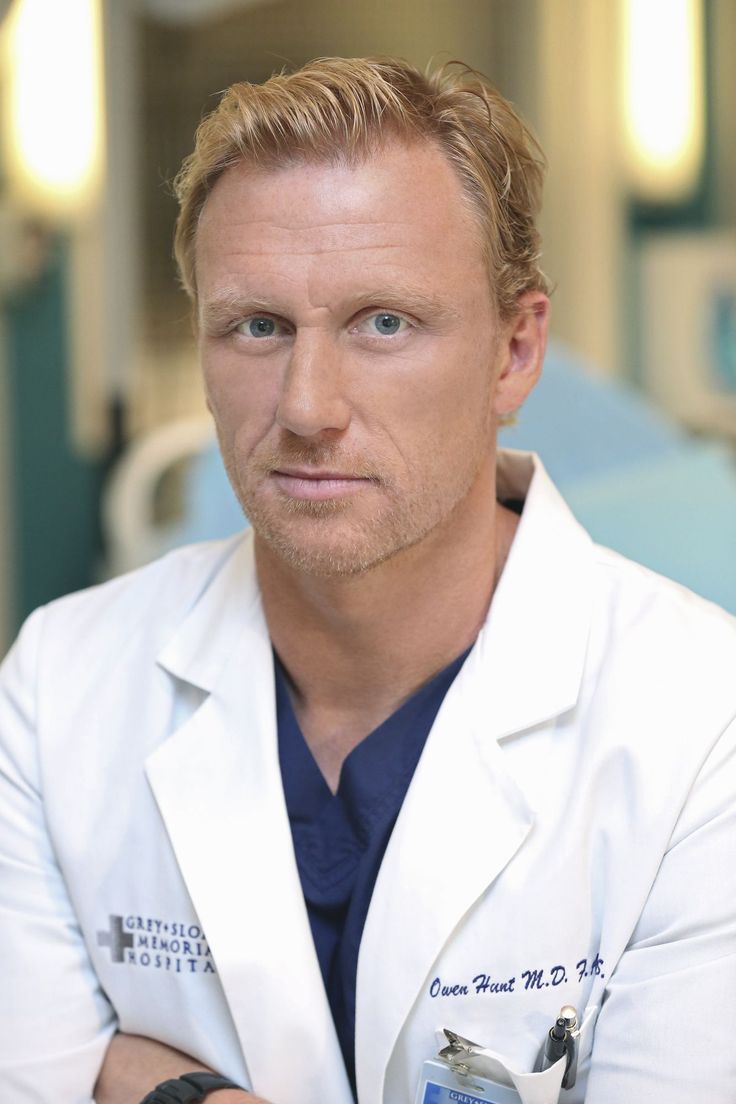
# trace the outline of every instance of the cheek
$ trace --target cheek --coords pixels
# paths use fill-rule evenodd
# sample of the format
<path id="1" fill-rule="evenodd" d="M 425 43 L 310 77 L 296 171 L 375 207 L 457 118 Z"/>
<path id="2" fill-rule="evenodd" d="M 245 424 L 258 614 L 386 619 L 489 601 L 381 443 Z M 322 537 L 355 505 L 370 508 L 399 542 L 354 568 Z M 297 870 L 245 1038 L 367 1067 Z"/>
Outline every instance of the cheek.
<path id="1" fill-rule="evenodd" d="M 395 475 L 405 486 L 418 484 L 440 486 L 450 473 L 475 469 L 481 456 L 492 446 L 492 423 L 489 394 L 490 369 L 480 377 L 457 367 L 452 371 L 422 371 L 402 379 L 393 387 L 385 383 L 379 388 L 370 388 L 373 402 L 367 401 L 354 408 L 354 422 L 363 430 L 369 448 L 375 448 L 374 458 L 383 457 L 394 470 Z"/>
<path id="2" fill-rule="evenodd" d="M 441 345 L 430 360 L 417 364 L 411 372 L 387 389 L 381 399 L 381 406 L 401 432 L 422 440 L 433 439 L 434 447 L 453 446 L 459 435 L 477 432 L 491 422 L 493 365 L 491 350 L 474 348 L 468 343 L 448 343 Z"/>
<path id="3" fill-rule="evenodd" d="M 203 375 L 206 398 L 216 424 L 220 440 L 228 446 L 248 449 L 265 435 L 274 423 L 278 399 L 278 387 L 273 374 L 257 370 L 231 358 L 207 358 L 203 356 Z"/>

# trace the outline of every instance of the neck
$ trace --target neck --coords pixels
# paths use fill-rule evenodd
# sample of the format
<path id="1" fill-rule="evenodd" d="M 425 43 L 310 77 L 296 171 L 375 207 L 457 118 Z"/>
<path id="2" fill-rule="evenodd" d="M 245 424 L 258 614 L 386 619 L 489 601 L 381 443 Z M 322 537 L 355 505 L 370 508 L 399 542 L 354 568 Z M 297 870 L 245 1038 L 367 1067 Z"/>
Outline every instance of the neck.
<path id="1" fill-rule="evenodd" d="M 450 518 L 417 545 L 403 551 L 377 567 L 355 576 L 318 577 L 294 570 L 256 536 L 256 561 L 266 620 L 274 646 L 290 677 L 292 700 L 312 751 L 329 729 L 332 744 L 340 732 L 338 760 L 427 681 L 473 643 L 483 623 L 516 528 L 517 517 L 495 502 L 495 476 L 490 472 L 480 478 Z"/>

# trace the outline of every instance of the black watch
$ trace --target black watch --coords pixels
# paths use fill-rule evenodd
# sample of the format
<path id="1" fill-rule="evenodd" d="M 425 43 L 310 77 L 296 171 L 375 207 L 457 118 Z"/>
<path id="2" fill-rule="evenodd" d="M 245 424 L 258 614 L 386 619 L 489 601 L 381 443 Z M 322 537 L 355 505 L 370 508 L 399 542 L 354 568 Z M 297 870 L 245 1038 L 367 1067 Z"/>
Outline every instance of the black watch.
<path id="1" fill-rule="evenodd" d="M 199 1104 L 208 1094 L 220 1089 L 230 1088 L 247 1091 L 227 1078 L 217 1074 L 202 1072 L 195 1072 L 182 1075 L 178 1078 L 165 1081 L 161 1083 L 153 1090 L 145 1096 L 141 1104 Z"/>

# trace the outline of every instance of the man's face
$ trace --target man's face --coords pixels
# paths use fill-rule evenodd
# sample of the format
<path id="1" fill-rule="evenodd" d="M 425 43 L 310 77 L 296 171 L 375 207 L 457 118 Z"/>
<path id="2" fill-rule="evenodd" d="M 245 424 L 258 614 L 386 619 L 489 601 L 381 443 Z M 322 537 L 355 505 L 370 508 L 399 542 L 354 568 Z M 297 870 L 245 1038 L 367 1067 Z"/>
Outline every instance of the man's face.
<path id="1" fill-rule="evenodd" d="M 392 144 L 358 167 L 310 164 L 256 172 L 237 165 L 223 173 L 206 202 L 197 234 L 196 268 L 200 307 L 200 343 L 206 390 L 229 476 L 258 537 L 296 568 L 323 575 L 359 573 L 443 530 L 470 501 L 475 488 L 493 472 L 495 432 L 494 391 L 502 343 L 475 221 L 465 205 L 458 180 L 442 154 L 430 144 Z"/>

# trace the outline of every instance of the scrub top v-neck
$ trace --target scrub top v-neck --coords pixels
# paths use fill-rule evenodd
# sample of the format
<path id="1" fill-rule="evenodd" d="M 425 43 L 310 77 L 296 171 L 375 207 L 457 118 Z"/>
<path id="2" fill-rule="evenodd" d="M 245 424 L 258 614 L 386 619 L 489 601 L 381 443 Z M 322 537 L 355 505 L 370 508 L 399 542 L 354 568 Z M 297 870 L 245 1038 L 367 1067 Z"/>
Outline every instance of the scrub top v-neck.
<path id="1" fill-rule="evenodd" d="M 318 959 L 350 1082 L 355 1094 L 355 1066 L 354 1047 L 357 958 L 366 916 L 383 855 L 421 753 L 440 706 L 468 654 L 468 649 L 413 695 L 398 710 L 358 744 L 344 761 L 337 793 L 333 795 L 302 735 L 290 701 L 285 670 L 274 652 L 279 753 L 284 792 L 299 873 Z"/>

